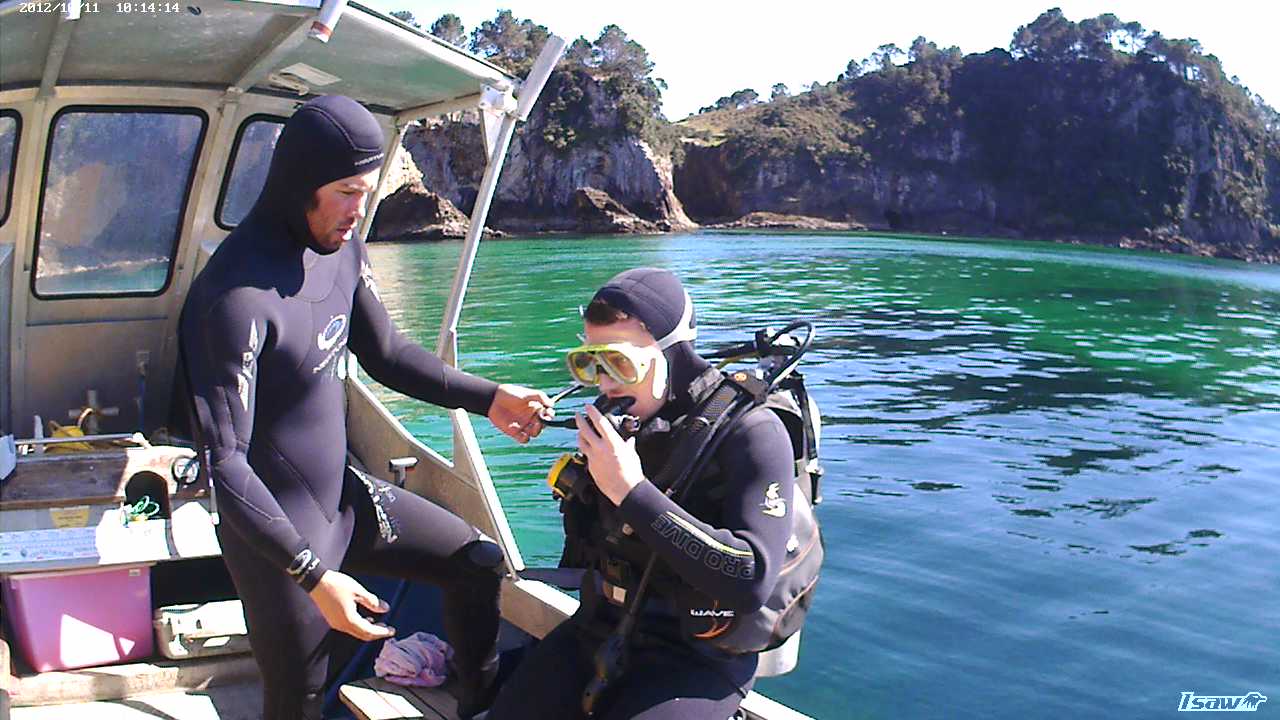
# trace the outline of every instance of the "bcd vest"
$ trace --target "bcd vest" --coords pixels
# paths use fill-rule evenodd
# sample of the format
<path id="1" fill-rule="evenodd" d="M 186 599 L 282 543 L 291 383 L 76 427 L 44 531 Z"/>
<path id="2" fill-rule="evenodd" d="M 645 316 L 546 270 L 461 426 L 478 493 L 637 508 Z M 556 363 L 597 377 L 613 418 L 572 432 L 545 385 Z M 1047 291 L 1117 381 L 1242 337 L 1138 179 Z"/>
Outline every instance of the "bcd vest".
<path id="1" fill-rule="evenodd" d="M 803 379 L 797 372 L 766 398 L 763 406 L 780 417 L 789 434 L 796 475 L 790 515 L 792 527 L 784 562 L 771 593 L 761 608 L 742 615 L 719 607 L 717 600 L 689 585 L 659 561 L 650 590 L 653 600 L 670 609 L 679 619 L 681 640 L 690 645 L 704 644 L 730 654 L 757 653 L 777 647 L 801 628 L 811 604 L 824 556 L 824 545 L 811 501 L 820 496 L 818 486 L 821 471 L 813 454 L 817 451 L 816 409 L 803 389 Z M 586 592 L 598 592 L 603 600 L 621 606 L 631 601 L 631 594 L 647 560 L 653 555 L 647 546 L 624 526 L 614 505 L 595 492 L 589 502 L 563 500 L 566 540 L 561 567 L 584 567 L 596 571 L 598 587 Z M 703 465 L 680 506 L 702 521 L 719 528 L 728 486 L 713 458 L 701 458 Z M 694 399 L 698 405 L 720 386 L 714 382 Z M 674 422 L 669 435 L 676 436 L 692 414 Z M 760 412 L 759 405 L 748 412 Z"/>

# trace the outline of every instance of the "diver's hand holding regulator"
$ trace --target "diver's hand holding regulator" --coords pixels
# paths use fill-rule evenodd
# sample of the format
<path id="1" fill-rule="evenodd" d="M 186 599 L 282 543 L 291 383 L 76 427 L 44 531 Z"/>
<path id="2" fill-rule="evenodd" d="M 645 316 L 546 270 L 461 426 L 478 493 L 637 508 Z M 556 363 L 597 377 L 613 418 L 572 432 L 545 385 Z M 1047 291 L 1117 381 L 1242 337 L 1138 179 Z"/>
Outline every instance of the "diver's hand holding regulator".
<path id="1" fill-rule="evenodd" d="M 646 480 L 640 460 L 635 448 L 635 438 L 623 439 L 611 422 L 606 419 L 594 405 L 587 405 L 585 416 L 578 414 L 575 418 L 578 428 L 578 443 L 580 451 L 586 456 L 588 470 L 596 486 L 615 506 L 620 505 L 633 488 Z"/>
<path id="2" fill-rule="evenodd" d="M 503 384 L 498 387 L 487 416 L 494 426 L 507 435 L 522 444 L 539 435 L 543 427 L 542 417 L 551 411 L 553 403 L 545 393 L 537 390 L 515 385 Z"/>

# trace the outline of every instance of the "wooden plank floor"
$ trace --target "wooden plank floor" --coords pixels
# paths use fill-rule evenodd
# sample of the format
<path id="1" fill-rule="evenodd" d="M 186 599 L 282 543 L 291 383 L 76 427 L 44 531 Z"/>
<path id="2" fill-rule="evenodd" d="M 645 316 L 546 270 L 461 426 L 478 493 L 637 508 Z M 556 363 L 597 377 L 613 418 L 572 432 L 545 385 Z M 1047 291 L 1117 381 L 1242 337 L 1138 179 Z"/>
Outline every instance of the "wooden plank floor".
<path id="1" fill-rule="evenodd" d="M 0 717 L 15 720 L 262 720 L 262 688 L 259 683 L 253 682 L 196 689 L 130 695 L 129 698 L 78 703 L 24 707 L 13 707 L 7 717 L 0 708 Z"/>
<path id="2" fill-rule="evenodd" d="M 443 686 L 438 688 L 413 688 L 396 685 L 377 678 L 372 678 L 343 685 L 339 692 L 340 700 L 361 720 L 409 720 L 421 718 L 425 720 L 457 720 L 457 700 Z"/>

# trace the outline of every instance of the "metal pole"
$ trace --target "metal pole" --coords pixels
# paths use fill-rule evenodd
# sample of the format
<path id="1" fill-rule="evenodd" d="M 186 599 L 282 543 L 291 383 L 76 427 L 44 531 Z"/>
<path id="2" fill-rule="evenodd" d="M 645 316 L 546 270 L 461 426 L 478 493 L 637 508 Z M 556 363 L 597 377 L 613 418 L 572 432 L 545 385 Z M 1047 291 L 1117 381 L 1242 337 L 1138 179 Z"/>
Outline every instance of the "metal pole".
<path id="1" fill-rule="evenodd" d="M 16 446 L 52 445 L 70 443 L 81 443 L 129 440 L 133 438 L 136 433 L 117 433 L 113 434 L 99 434 L 78 436 L 32 438 L 15 440 Z"/>
<path id="2" fill-rule="evenodd" d="M 450 100 L 411 107 L 398 111 L 394 116 L 396 124 L 407 124 L 414 121 L 422 120 L 428 117 L 443 115 L 448 113 L 466 110 L 473 110 L 477 108 L 481 97 L 481 93 L 475 93 L 467 96 Z"/>
<path id="3" fill-rule="evenodd" d="M 471 221 L 455 276 L 437 344 L 437 354 L 447 362 L 457 366 L 457 334 L 458 322 L 476 253 L 500 174 L 517 122 L 526 118 L 547 80 L 566 48 L 564 40 L 556 36 L 551 36 L 540 53 L 518 98 L 518 103 L 512 106 L 509 95 L 501 108 L 502 119 L 494 142 L 490 147 L 486 168 L 472 213 Z M 485 126 L 485 114 L 491 110 L 481 106 L 481 127 Z M 486 132 L 486 145 L 490 142 Z"/>
<path id="4" fill-rule="evenodd" d="M 347 0 L 324 0 L 312 24 L 308 33 L 309 37 L 324 43 L 328 42 L 338 21 L 347 7 Z"/>
<path id="5" fill-rule="evenodd" d="M 504 113 L 493 151 L 489 158 L 472 213 L 469 227 L 455 274 L 449 299 L 444 314 L 441 331 L 437 343 L 436 354 L 451 364 L 457 365 L 457 328 L 474 261 L 483 230 L 517 120 L 512 113 Z"/>
<path id="6" fill-rule="evenodd" d="M 357 231 L 357 236 L 367 241 L 370 230 L 378 208 L 386 193 L 386 183 L 402 141 L 409 127 L 407 123 L 397 123 L 390 142 L 384 149 L 384 160 L 374 192 L 369 199 L 365 214 Z"/>
<path id="7" fill-rule="evenodd" d="M 54 93 L 75 25 L 78 14 L 74 18 L 67 14 L 60 18 L 48 47 L 42 75 L 41 84 L 37 95 L 40 99 L 51 97 Z"/>

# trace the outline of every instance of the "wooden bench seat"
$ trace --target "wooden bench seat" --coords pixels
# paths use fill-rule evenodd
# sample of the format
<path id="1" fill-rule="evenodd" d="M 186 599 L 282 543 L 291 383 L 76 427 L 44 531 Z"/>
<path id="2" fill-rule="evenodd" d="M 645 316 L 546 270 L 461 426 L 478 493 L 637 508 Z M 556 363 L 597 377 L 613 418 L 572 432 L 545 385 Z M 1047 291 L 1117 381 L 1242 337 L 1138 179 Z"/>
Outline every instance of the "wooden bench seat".
<path id="1" fill-rule="evenodd" d="M 456 698 L 447 690 L 449 684 L 436 688 L 413 688 L 396 685 L 377 678 L 371 678 L 343 685 L 339 691 L 339 697 L 359 720 L 404 720 L 422 718 L 429 720 L 458 720 Z"/>

